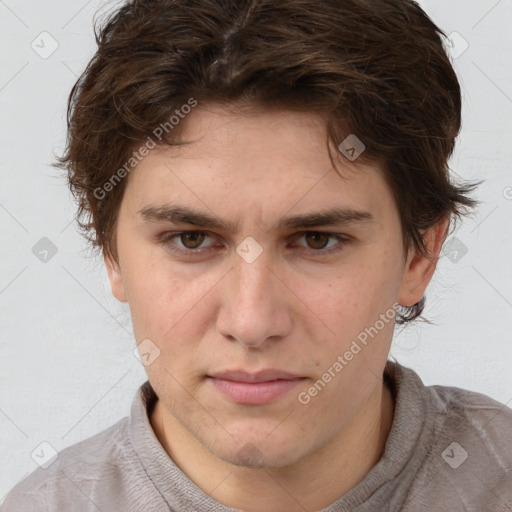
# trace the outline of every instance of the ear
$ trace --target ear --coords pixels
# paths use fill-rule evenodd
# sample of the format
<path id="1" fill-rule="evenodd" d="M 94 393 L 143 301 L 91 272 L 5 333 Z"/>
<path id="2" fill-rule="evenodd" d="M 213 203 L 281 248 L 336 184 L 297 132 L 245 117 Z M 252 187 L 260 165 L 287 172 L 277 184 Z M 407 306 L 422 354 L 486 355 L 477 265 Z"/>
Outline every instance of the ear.
<path id="1" fill-rule="evenodd" d="M 108 276 L 110 283 L 113 296 L 121 302 L 127 302 L 126 294 L 119 263 L 115 261 L 113 257 L 109 254 L 104 254 L 104 260 Z"/>
<path id="2" fill-rule="evenodd" d="M 427 253 L 431 257 L 427 258 L 415 249 L 411 248 L 408 254 L 405 266 L 399 293 L 398 302 L 403 306 L 412 306 L 420 301 L 434 273 L 442 246 L 446 236 L 449 226 L 450 217 L 448 215 L 442 219 L 423 234 L 424 243 Z"/>

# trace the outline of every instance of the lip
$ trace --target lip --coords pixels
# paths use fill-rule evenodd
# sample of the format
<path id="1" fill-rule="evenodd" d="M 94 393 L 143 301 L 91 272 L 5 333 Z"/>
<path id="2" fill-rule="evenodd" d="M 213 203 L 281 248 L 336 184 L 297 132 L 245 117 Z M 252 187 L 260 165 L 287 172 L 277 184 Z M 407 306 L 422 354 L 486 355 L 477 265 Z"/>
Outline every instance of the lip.
<path id="1" fill-rule="evenodd" d="M 272 369 L 267 369 L 252 373 L 241 370 L 237 370 L 221 372 L 207 376 L 217 390 L 230 400 L 242 405 L 263 405 L 274 402 L 286 394 L 301 383 L 305 378 L 284 371 Z"/>
<path id="2" fill-rule="evenodd" d="M 209 377 L 232 381 L 250 383 L 258 383 L 279 380 L 295 380 L 300 379 L 303 377 L 278 369 L 263 369 L 256 372 L 250 372 L 243 370 L 229 370 L 208 375 Z"/>

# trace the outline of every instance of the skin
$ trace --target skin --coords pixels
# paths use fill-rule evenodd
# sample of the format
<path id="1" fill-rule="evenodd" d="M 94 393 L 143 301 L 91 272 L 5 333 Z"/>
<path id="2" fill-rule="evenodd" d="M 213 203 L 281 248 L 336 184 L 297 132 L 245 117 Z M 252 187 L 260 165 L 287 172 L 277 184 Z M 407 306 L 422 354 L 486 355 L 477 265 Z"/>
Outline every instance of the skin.
<path id="1" fill-rule="evenodd" d="M 339 153 L 335 172 L 327 154 L 325 122 L 316 113 L 256 110 L 252 114 L 227 112 L 217 105 L 199 106 L 182 122 L 184 146 L 152 150 L 131 173 L 121 204 L 116 229 L 118 262 L 106 255 L 105 260 L 114 297 L 130 306 L 137 343 L 149 338 L 161 353 L 146 369 L 150 382 L 159 398 L 150 420 L 157 437 L 171 458 L 201 489 L 223 504 L 252 512 L 312 511 L 324 508 L 359 483 L 381 457 L 392 423 L 394 403 L 381 378 L 392 340 L 394 320 L 388 322 L 336 376 L 304 406 L 297 397 L 307 390 L 348 350 L 358 334 L 374 324 L 395 302 L 411 306 L 420 300 L 433 273 L 447 227 L 446 219 L 424 234 L 431 261 L 413 250 L 404 253 L 398 212 L 391 193 L 378 166 L 352 163 Z M 280 369 L 304 378 L 295 388 L 269 405 L 241 405 L 223 396 L 207 376 L 220 371 L 238 369 L 255 372 L 263 368 Z M 303 228 L 280 229 L 277 222 L 284 217 L 332 209 L 347 208 L 371 213 L 372 220 Z M 144 218 L 141 209 L 176 204 L 234 224 L 234 231 Z M 250 264 L 236 254 L 237 247 L 250 235 L 264 251 Z M 202 229 L 204 233 L 185 238 L 171 234 Z"/>

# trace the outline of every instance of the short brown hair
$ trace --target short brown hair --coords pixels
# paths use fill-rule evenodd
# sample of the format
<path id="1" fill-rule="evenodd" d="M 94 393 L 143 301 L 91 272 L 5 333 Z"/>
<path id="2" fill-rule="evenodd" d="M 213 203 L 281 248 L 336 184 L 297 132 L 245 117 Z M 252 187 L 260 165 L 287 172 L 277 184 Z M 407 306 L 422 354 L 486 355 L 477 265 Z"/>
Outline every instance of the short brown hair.
<path id="1" fill-rule="evenodd" d="M 445 35 L 412 0 L 130 0 L 109 16 L 101 26 L 95 26 L 97 52 L 71 91 L 68 104 L 68 137 L 66 150 L 55 165 L 67 169 L 70 188 L 78 203 L 77 221 L 88 241 L 116 259 L 115 234 L 116 219 L 127 179 L 111 180 L 133 155 L 134 148 L 153 138 L 156 126 L 169 126 L 159 144 L 176 144 L 179 129 L 171 131 L 169 119 L 180 107 L 193 101 L 276 108 L 285 108 L 324 113 L 330 141 L 337 146 L 348 134 L 355 134 L 367 147 L 361 158 L 383 162 L 383 170 L 399 209 L 405 249 L 413 246 L 425 254 L 422 233 L 445 216 L 457 217 L 476 203 L 468 196 L 476 184 L 454 184 L 447 166 L 461 122 L 461 102 L 459 82 L 442 43 Z M 420 316 L 424 306 L 424 301 L 403 310 L 397 320 L 402 323 Z M 98 194 L 109 182 L 108 193 Z"/>

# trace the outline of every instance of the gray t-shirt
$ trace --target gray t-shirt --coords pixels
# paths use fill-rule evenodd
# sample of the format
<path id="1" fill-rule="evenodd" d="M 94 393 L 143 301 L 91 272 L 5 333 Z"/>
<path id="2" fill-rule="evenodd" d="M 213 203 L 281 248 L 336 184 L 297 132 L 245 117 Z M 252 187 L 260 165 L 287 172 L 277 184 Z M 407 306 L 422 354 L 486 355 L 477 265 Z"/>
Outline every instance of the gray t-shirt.
<path id="1" fill-rule="evenodd" d="M 383 375 L 394 396 L 396 405 L 392 427 L 381 459 L 358 485 L 327 507 L 322 512 L 383 512 L 390 511 L 421 512 L 512 512 L 512 410 L 484 395 L 453 387 L 425 386 L 416 373 L 390 360 Z M 103 432 L 62 451 L 55 462 L 46 469 L 39 468 L 13 489 L 0 509 L 4 512 L 193 512 L 226 512 L 235 510 L 218 502 L 202 491 L 177 467 L 156 438 L 148 419 L 157 397 L 147 381 L 139 389 L 133 401 L 130 415 Z"/>

